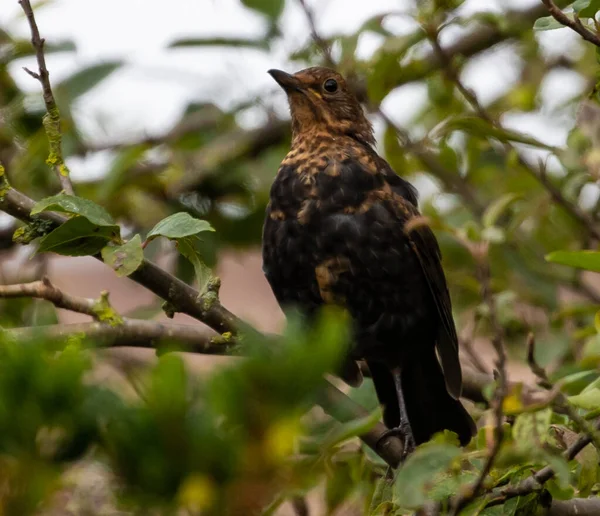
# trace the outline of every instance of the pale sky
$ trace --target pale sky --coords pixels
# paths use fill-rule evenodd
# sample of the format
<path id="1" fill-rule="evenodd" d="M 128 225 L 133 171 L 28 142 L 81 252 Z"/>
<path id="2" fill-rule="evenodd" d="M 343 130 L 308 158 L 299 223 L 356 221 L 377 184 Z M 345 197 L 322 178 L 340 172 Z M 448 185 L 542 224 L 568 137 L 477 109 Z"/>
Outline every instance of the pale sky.
<path id="1" fill-rule="evenodd" d="M 74 108 L 75 115 L 86 136 L 98 142 L 109 142 L 166 132 L 190 101 L 212 101 L 223 107 L 257 96 L 284 117 L 287 108 L 284 97 L 266 72 L 270 67 L 295 71 L 285 57 L 289 51 L 299 48 L 308 36 L 307 22 L 296 1 L 288 0 L 281 24 L 284 36 L 269 53 L 248 49 L 205 48 L 167 49 L 168 43 L 183 37 L 237 36 L 251 37 L 260 35 L 265 23 L 260 16 L 243 7 L 237 0 L 59 0 L 55 0 L 35 12 L 42 35 L 50 41 L 69 38 L 77 44 L 77 52 L 51 55 L 46 58 L 52 81 L 56 83 L 83 66 L 105 60 L 122 59 L 127 64 L 79 100 Z M 563 145 L 573 121 L 554 116 L 553 109 L 582 89 L 583 83 L 575 73 L 557 72 L 548 78 L 542 90 L 544 106 L 540 113 L 512 116 L 504 120 L 507 124 L 553 145 Z M 313 0 L 307 2 L 313 7 L 319 30 L 325 35 L 337 32 L 352 33 L 370 16 L 389 11 L 403 12 L 413 4 L 407 0 Z M 464 73 L 464 81 L 477 92 L 483 102 L 489 101 L 507 89 L 516 78 L 515 55 L 504 45 L 469 64 Z M 424 86 L 411 84 L 397 90 L 385 100 L 383 107 L 390 118 L 405 125 L 417 111 L 426 94 Z M 571 53 L 579 48 L 578 36 L 566 29 L 538 34 L 544 48 L 550 54 Z M 28 36 L 28 28 L 16 0 L 1 0 L 0 25 L 15 34 Z M 524 9 L 537 1 L 503 0 L 467 0 L 459 12 L 464 15 L 483 10 L 500 10 L 500 6 Z M 82 162 L 78 161 L 73 169 L 74 177 L 101 174 L 106 168 L 106 156 Z M 24 59 L 14 65 L 12 72 L 19 84 L 28 91 L 39 92 L 39 85 L 21 70 L 21 66 L 35 67 L 33 59 Z M 367 35 L 360 40 L 359 55 L 368 57 L 381 42 L 379 36 Z M 413 27 L 405 16 L 390 18 L 389 27 L 400 33 L 408 31 Z M 265 113 L 259 109 L 253 109 L 242 118 L 242 122 L 250 126 L 260 123 Z M 459 28 L 445 34 L 446 41 L 456 36 Z"/>

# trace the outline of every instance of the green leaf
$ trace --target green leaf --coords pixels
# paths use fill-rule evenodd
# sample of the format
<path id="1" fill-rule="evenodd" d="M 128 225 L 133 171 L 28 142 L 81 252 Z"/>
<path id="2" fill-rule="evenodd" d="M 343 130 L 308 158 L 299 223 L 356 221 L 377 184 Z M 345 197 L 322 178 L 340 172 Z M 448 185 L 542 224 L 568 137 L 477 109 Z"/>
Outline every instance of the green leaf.
<path id="1" fill-rule="evenodd" d="M 562 391 L 568 394 L 580 393 L 583 389 L 586 386 L 598 378 L 598 373 L 594 370 L 587 370 L 585 371 L 580 371 L 570 374 L 559 379 L 559 383 Z M 584 351 L 584 357 L 585 355 L 585 349 Z"/>
<path id="2" fill-rule="evenodd" d="M 495 226 L 498 220 L 508 208 L 508 207 L 518 199 L 522 197 L 521 194 L 513 193 L 507 193 L 491 203 L 485 211 L 482 217 L 482 222 L 485 228 Z"/>
<path id="3" fill-rule="evenodd" d="M 556 251 L 549 254 L 545 257 L 547 261 L 560 264 L 592 271 L 596 272 L 600 272 L 600 251 L 584 250 L 580 251 Z"/>
<path id="4" fill-rule="evenodd" d="M 542 17 L 537 19 L 534 24 L 533 29 L 536 31 L 542 31 L 553 30 L 561 28 L 564 28 L 564 26 L 554 18 L 551 16 Z M 569 16 L 569 13 L 564 13 L 568 16 Z"/>
<path id="5" fill-rule="evenodd" d="M 545 487 L 551 495 L 552 499 L 561 500 L 569 500 L 573 498 L 575 493 L 574 488 L 567 484 L 566 486 L 562 487 L 556 479 L 552 478 L 545 485 Z"/>
<path id="6" fill-rule="evenodd" d="M 242 4 L 249 8 L 259 12 L 267 16 L 273 21 L 277 19 L 283 10 L 284 4 L 284 0 L 242 0 Z"/>
<path id="7" fill-rule="evenodd" d="M 535 412 L 525 412 L 517 416 L 512 431 L 513 437 L 517 447 L 521 449 L 531 450 L 540 446 L 547 441 L 552 415 L 552 409 L 548 408 Z"/>
<path id="8" fill-rule="evenodd" d="M 449 119 L 438 127 L 436 134 L 440 136 L 444 136 L 455 131 L 463 131 L 479 137 L 489 138 L 493 138 L 503 142 L 507 142 L 512 141 L 554 151 L 553 147 L 546 144 L 530 136 L 504 128 L 501 129 L 494 126 L 482 119 L 474 116 L 464 115 L 458 115 Z"/>
<path id="9" fill-rule="evenodd" d="M 327 476 L 325 487 L 325 499 L 328 511 L 327 514 L 333 514 L 336 508 L 338 508 L 352 493 L 352 487 L 354 483 L 348 463 L 338 465 L 331 474 Z"/>
<path id="10" fill-rule="evenodd" d="M 41 239 L 38 252 L 54 252 L 58 254 L 69 256 L 80 256 L 93 255 L 97 253 L 110 241 L 118 237 L 118 226 L 99 226 L 94 224 L 84 217 L 80 216 L 75 216 Z"/>
<path id="11" fill-rule="evenodd" d="M 157 237 L 162 236 L 171 239 L 179 239 L 195 235 L 205 231 L 215 231 L 207 221 L 194 218 L 185 212 L 178 212 L 164 219 L 157 223 L 147 236 L 147 240 L 151 240 Z"/>
<path id="12" fill-rule="evenodd" d="M 119 246 L 106 246 L 101 251 L 103 260 L 107 265 L 111 266 L 119 277 L 128 276 L 138 269 L 144 259 L 140 235 L 136 234 L 134 237 L 124 244 Z"/>
<path id="13" fill-rule="evenodd" d="M 36 203 L 30 214 L 32 215 L 47 211 L 64 212 L 85 217 L 88 221 L 97 226 L 115 226 L 115 222 L 107 211 L 101 206 L 87 199 L 71 195 L 63 194 L 59 194 L 54 196 L 43 199 Z"/>
<path id="14" fill-rule="evenodd" d="M 379 515 L 385 515 L 390 514 L 393 496 L 393 483 L 383 476 L 376 481 L 374 492 L 370 502 L 368 515 L 372 516 Z"/>
<path id="15" fill-rule="evenodd" d="M 177 247 L 180 253 L 191 262 L 194 268 L 197 284 L 197 288 L 200 294 L 204 294 L 212 276 L 211 270 L 204 263 L 201 258 L 201 256 L 194 244 L 193 237 L 182 238 L 177 239 Z"/>
<path id="16" fill-rule="evenodd" d="M 333 432 L 326 440 L 323 447 L 330 448 L 367 432 L 375 426 L 381 417 L 381 411 L 378 409 L 366 416 L 344 423 L 337 425 Z"/>
<path id="17" fill-rule="evenodd" d="M 258 39 L 236 38 L 217 37 L 213 38 L 187 38 L 179 39 L 169 44 L 168 48 L 196 47 L 200 46 L 203 47 L 207 46 L 212 47 L 224 47 L 247 48 L 268 49 L 267 41 L 264 39 L 256 40 Z"/>
<path id="18" fill-rule="evenodd" d="M 481 233 L 481 238 L 491 243 L 503 243 L 506 239 L 505 232 L 503 228 L 496 226 L 488 226 L 483 229 Z"/>
<path id="19" fill-rule="evenodd" d="M 73 101 L 90 90 L 106 78 L 116 70 L 123 65 L 123 61 L 118 60 L 98 64 L 87 67 L 80 70 L 57 85 L 56 91 L 58 95 L 66 97 L 69 101 Z"/>
<path id="20" fill-rule="evenodd" d="M 581 393 L 577 395 L 568 397 L 569 400 L 574 406 L 588 410 L 593 410 L 600 407 L 600 389 L 596 387 L 589 390 L 585 390 Z"/>
<path id="21" fill-rule="evenodd" d="M 434 484 L 434 477 L 440 473 L 445 472 L 451 464 L 461 453 L 459 448 L 445 444 L 431 444 L 422 445 L 408 458 L 400 470 L 395 480 L 395 494 L 399 504 L 403 507 L 412 508 L 417 508 L 423 505 L 427 500 L 427 492 Z"/>
<path id="22" fill-rule="evenodd" d="M 35 55 L 35 49 L 32 45 L 30 39 L 17 39 L 13 41 L 13 53 L 12 58 L 16 59 L 32 55 Z M 44 45 L 44 53 L 46 54 L 60 52 L 69 52 L 77 50 L 74 42 L 67 40 L 63 41 L 59 41 L 52 43 L 47 41 Z"/>
<path id="23" fill-rule="evenodd" d="M 572 5 L 574 12 L 576 12 L 580 18 L 594 18 L 596 14 L 600 9 L 600 0 L 576 0 Z"/>

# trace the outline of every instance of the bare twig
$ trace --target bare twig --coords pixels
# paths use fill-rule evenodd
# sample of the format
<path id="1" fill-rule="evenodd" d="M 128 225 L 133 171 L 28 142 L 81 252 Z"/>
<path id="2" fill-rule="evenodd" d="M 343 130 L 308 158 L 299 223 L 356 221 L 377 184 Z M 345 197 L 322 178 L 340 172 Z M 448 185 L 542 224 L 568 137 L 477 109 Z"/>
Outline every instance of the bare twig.
<path id="1" fill-rule="evenodd" d="M 581 36 L 585 40 L 599 47 L 600 47 L 600 38 L 597 33 L 594 32 L 584 26 L 575 13 L 573 19 L 571 19 L 551 0 L 541 0 L 543 4 L 547 7 L 549 13 L 558 22 L 566 27 L 570 28 Z"/>
<path id="2" fill-rule="evenodd" d="M 600 498 L 596 497 L 592 498 L 576 498 L 564 501 L 558 500 L 553 500 L 548 510 L 547 516 L 597 516 L 600 512 Z"/>
<path id="3" fill-rule="evenodd" d="M 20 340 L 27 340 L 34 337 L 42 336 L 47 339 L 63 341 L 69 338 L 83 335 L 100 345 L 106 347 L 126 346 L 148 348 L 154 348 L 162 341 L 172 341 L 184 345 L 184 350 L 194 353 L 220 355 L 230 353 L 232 346 L 228 339 L 213 338 L 206 329 L 198 325 L 188 325 L 132 319 L 122 319 L 117 325 L 104 322 L 97 322 L 66 324 L 10 329 L 2 331 L 2 335 L 9 338 Z"/>
<path id="4" fill-rule="evenodd" d="M 462 509 L 478 496 L 483 490 L 485 481 L 492 468 L 500 450 L 504 436 L 503 421 L 504 416 L 503 405 L 508 389 L 508 383 L 506 367 L 507 359 L 504 344 L 503 329 L 498 319 L 495 300 L 491 288 L 491 276 L 488 258 L 488 245 L 483 243 L 474 255 L 477 262 L 477 273 L 481 288 L 481 296 L 488 311 L 488 315 L 492 331 L 492 342 L 497 355 L 496 367 L 498 372 L 497 385 L 494 396 L 493 405 L 495 421 L 494 434 L 494 444 L 487 458 L 477 479 L 467 494 L 456 499 L 454 506 L 453 514 L 458 515 Z"/>
<path id="5" fill-rule="evenodd" d="M 326 66 L 331 67 L 335 67 L 335 63 L 332 57 L 331 52 L 330 45 L 322 38 L 317 30 L 314 14 L 308 5 L 307 5 L 305 0 L 298 0 L 302 9 L 304 12 L 308 22 L 312 38 L 323 54 Z"/>
<path id="6" fill-rule="evenodd" d="M 488 368 L 481 359 L 475 350 L 473 344 L 478 324 L 479 317 L 475 315 L 469 330 L 469 335 L 460 340 L 460 346 L 465 352 L 471 362 L 476 369 L 483 374 L 491 374 Z"/>
<path id="7" fill-rule="evenodd" d="M 552 385 L 548 378 L 546 371 L 537 362 L 535 358 L 535 338 L 534 334 L 530 332 L 527 338 L 527 362 L 530 368 L 535 375 L 538 379 L 538 384 L 543 387 L 547 389 L 551 389 Z"/>
<path id="8" fill-rule="evenodd" d="M 47 112 L 42 119 L 49 143 L 50 152 L 46 162 L 54 171 L 60 183 L 62 190 L 69 194 L 75 193 L 69 175 L 69 171 L 64 161 L 62 151 L 62 139 L 60 114 L 53 94 L 46 65 L 44 53 L 44 46 L 45 40 L 41 38 L 31 5 L 29 0 L 18 0 L 27 18 L 30 27 L 32 44 L 35 50 L 39 70 L 37 73 L 25 68 L 26 72 L 42 84 L 43 96 Z"/>
<path id="9" fill-rule="evenodd" d="M 12 298 L 27 297 L 43 299 L 51 302 L 57 307 L 88 315 L 98 320 L 99 319 L 97 305 L 95 300 L 79 297 L 69 295 L 54 286 L 46 276 L 42 280 L 29 283 L 10 285 L 0 285 L 0 298 Z"/>

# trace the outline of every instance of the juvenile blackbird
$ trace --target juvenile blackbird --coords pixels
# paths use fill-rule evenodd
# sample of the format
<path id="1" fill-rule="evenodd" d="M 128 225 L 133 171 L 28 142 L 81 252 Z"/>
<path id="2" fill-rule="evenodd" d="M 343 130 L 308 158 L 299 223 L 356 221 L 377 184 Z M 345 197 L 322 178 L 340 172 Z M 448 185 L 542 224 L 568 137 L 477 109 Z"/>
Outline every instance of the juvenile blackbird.
<path id="1" fill-rule="evenodd" d="M 406 454 L 440 430 L 448 429 L 457 433 L 464 446 L 475 432 L 474 422 L 458 399 L 462 388 L 461 368 L 458 356 L 458 341 L 451 311 L 451 303 L 441 262 L 440 250 L 431 229 L 420 222 L 415 187 L 395 173 L 387 162 L 376 153 L 372 126 L 342 76 L 328 68 L 312 67 L 291 75 L 279 70 L 269 70 L 270 74 L 288 95 L 292 120 L 292 148 L 281 164 L 271 189 L 263 232 L 263 269 L 280 306 L 293 306 L 310 315 L 326 302 L 343 305 L 352 317 L 354 346 L 350 359 L 365 359 L 369 367 L 387 427 L 404 438 Z"/>

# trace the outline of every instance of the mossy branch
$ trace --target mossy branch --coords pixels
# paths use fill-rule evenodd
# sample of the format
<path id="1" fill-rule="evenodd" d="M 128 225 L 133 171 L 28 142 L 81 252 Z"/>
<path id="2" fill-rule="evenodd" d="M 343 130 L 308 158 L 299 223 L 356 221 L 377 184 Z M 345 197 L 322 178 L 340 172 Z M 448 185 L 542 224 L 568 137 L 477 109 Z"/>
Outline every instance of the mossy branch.
<path id="1" fill-rule="evenodd" d="M 43 116 L 43 124 L 49 143 L 49 154 L 46 162 L 54 171 L 64 192 L 70 194 L 75 193 L 71 182 L 69 170 L 64 161 L 62 150 L 62 139 L 60 114 L 53 94 L 44 55 L 44 47 L 45 39 L 41 38 L 31 5 L 29 0 L 18 0 L 28 21 L 32 37 L 31 41 L 35 50 L 38 67 L 38 72 L 34 72 L 26 68 L 23 69 L 30 75 L 41 83 L 47 113 Z"/>

